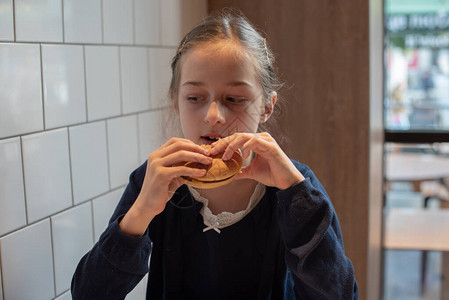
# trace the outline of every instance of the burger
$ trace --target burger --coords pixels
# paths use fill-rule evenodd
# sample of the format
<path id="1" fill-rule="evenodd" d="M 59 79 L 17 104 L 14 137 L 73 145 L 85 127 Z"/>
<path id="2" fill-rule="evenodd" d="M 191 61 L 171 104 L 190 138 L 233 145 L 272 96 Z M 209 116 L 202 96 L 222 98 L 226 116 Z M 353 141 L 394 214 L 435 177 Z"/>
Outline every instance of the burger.
<path id="1" fill-rule="evenodd" d="M 223 153 L 212 156 L 212 164 L 206 165 L 196 162 L 186 162 L 184 165 L 188 167 L 208 170 L 203 177 L 190 177 L 184 176 L 180 177 L 182 182 L 193 187 L 205 189 L 210 189 L 225 185 L 234 180 L 235 176 L 241 172 L 240 170 L 242 166 L 242 153 L 237 149 L 229 160 L 224 161 L 222 158 Z M 200 146 L 206 149 L 210 149 L 211 145 L 202 145 Z"/>

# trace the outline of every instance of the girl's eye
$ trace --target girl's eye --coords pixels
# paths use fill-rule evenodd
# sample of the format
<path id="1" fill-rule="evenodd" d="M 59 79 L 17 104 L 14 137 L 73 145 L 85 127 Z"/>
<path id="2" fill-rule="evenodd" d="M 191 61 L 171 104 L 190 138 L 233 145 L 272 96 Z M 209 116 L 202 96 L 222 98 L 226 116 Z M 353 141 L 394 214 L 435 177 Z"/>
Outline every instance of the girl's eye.
<path id="1" fill-rule="evenodd" d="M 245 98 L 231 97 L 226 97 L 226 101 L 233 103 L 241 103 L 245 101 Z"/>
<path id="2" fill-rule="evenodd" d="M 203 98 L 202 97 L 192 96 L 188 96 L 187 99 L 188 100 L 192 102 L 198 102 L 202 101 Z"/>

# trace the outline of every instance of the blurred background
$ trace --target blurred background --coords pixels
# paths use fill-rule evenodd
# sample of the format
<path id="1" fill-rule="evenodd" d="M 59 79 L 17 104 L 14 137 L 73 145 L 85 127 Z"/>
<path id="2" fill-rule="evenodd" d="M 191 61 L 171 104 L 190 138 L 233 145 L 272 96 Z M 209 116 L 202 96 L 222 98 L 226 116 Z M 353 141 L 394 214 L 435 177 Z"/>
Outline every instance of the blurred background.
<path id="1" fill-rule="evenodd" d="M 384 51 L 385 67 L 384 80 L 385 84 L 384 105 L 385 143 L 384 147 L 385 167 L 385 194 L 384 215 L 385 227 L 384 250 L 384 299 L 449 299 L 448 287 L 449 271 L 448 240 L 449 175 L 449 1 L 386 0 L 384 8 L 385 16 L 385 37 Z"/>
<path id="2" fill-rule="evenodd" d="M 239 9 L 264 33 L 276 56 L 278 71 L 285 85 L 279 93 L 286 103 L 278 121 L 286 141 L 285 150 L 290 157 L 307 164 L 313 169 L 331 197 L 341 223 L 347 256 L 354 263 L 361 299 L 380 300 L 449 299 L 449 205 L 448 179 L 449 168 L 449 0 L 313 0 L 47 0 L 0 0 L 0 300 L 23 299 L 70 299 L 70 280 L 77 262 L 98 240 L 128 180 L 129 173 L 145 161 L 149 153 L 163 142 L 164 109 L 170 74 L 170 60 L 184 33 L 210 12 L 230 6 Z M 145 299 L 145 278 L 127 299 Z"/>

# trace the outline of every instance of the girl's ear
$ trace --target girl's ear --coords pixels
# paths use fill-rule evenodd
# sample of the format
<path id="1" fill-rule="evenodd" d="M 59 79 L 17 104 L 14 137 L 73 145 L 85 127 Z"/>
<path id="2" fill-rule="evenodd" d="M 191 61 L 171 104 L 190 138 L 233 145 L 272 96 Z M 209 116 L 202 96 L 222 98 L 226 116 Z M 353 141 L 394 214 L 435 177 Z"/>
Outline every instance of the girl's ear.
<path id="1" fill-rule="evenodd" d="M 273 112 L 277 99 L 277 93 L 274 91 L 272 91 L 269 96 L 269 100 L 265 105 L 261 115 L 260 123 L 265 123 L 270 117 Z"/>

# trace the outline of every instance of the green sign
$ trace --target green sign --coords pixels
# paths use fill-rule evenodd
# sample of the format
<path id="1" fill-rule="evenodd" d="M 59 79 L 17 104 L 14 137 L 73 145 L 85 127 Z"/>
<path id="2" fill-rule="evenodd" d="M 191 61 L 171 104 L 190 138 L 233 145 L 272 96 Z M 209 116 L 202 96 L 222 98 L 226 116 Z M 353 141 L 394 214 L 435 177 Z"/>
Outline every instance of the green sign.
<path id="1" fill-rule="evenodd" d="M 386 15 L 393 14 L 398 14 L 435 13 L 442 13 L 449 12 L 449 0 L 385 0 L 385 11 Z"/>

